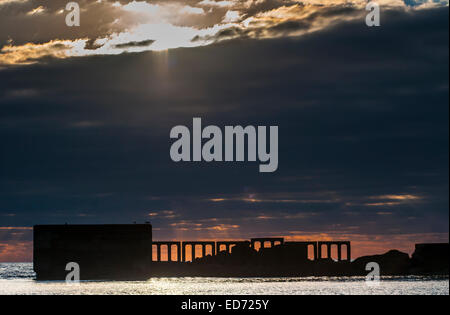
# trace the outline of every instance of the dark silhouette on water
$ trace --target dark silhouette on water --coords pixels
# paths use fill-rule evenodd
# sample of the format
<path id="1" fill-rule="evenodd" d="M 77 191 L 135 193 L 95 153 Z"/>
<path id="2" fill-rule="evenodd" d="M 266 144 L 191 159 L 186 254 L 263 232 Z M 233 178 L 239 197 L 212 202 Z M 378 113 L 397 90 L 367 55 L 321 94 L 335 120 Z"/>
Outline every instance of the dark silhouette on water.
<path id="1" fill-rule="evenodd" d="M 166 241 L 152 242 L 152 226 L 148 224 L 134 224 L 132 225 L 59 225 L 34 227 L 34 268 L 38 280 L 64 280 L 67 274 L 66 265 L 71 262 L 79 263 L 82 280 L 106 279 L 111 280 L 139 280 L 157 277 L 203 276 L 208 277 L 293 277 L 316 276 L 367 276 L 366 265 L 370 262 L 377 262 L 380 266 L 381 275 L 448 275 L 449 257 L 449 244 L 418 244 L 411 259 L 408 254 L 393 250 L 383 255 L 361 257 L 351 261 L 351 243 L 339 241 L 288 242 L 281 238 L 256 238 L 249 241 Z M 332 259 L 332 247 L 336 247 L 337 259 Z M 164 262 L 162 252 L 164 247 L 166 253 Z"/>
<path id="2" fill-rule="evenodd" d="M 81 279 L 107 279 L 111 277 L 124 276 L 136 277 L 147 273 L 152 259 L 152 226 L 148 224 L 142 225 L 135 224 L 131 225 L 67 225 L 34 226 L 33 254 L 34 270 L 37 275 L 37 279 L 48 280 L 56 279 L 64 280 L 68 271 L 65 270 L 68 263 L 74 262 L 80 265 Z"/>

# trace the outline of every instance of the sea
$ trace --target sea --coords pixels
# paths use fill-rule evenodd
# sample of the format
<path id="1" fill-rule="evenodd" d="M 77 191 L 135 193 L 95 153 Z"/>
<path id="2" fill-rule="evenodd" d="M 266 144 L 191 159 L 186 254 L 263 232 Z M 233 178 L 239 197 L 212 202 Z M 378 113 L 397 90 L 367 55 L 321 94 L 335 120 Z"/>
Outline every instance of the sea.
<path id="1" fill-rule="evenodd" d="M 163 278 L 152 278 L 146 281 L 83 281 L 79 284 L 67 284 L 62 281 L 36 281 L 31 263 L 0 263 L 0 295 L 449 295 L 449 277 L 419 277 L 415 276 L 403 277 L 382 277 L 379 283 L 366 282 L 365 277 L 319 277 L 297 278 Z"/>

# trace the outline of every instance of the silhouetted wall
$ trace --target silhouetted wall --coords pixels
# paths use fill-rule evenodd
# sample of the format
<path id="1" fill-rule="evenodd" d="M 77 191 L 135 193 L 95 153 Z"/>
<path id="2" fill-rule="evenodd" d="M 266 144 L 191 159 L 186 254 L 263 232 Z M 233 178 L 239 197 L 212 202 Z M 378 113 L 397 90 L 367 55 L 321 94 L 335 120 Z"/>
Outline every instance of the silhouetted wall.
<path id="1" fill-rule="evenodd" d="M 414 272 L 423 273 L 436 273 L 438 270 L 444 274 L 448 274 L 449 266 L 449 243 L 435 243 L 433 244 L 416 244 L 415 251 L 412 256 L 412 267 Z"/>
<path id="2" fill-rule="evenodd" d="M 56 276 L 63 279 L 62 275 L 66 274 L 65 267 L 68 262 L 75 262 L 79 264 L 82 279 L 92 274 L 101 275 L 107 275 L 111 273 L 124 272 L 130 274 L 148 269 L 152 259 L 152 226 L 148 224 L 142 225 L 136 224 L 132 225 L 50 225 L 34 227 L 34 269 L 38 276 L 49 277 Z"/>

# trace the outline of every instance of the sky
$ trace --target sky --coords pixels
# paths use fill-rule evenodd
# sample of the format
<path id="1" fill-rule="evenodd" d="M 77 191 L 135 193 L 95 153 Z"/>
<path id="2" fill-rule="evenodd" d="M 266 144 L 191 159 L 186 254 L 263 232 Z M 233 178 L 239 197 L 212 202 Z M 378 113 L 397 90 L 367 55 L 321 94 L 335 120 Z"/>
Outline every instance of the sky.
<path id="1" fill-rule="evenodd" d="M 87 224 L 152 222 L 154 240 L 206 240 L 282 236 L 289 240 L 351 240 L 354 256 L 382 253 L 395 248 L 412 254 L 416 242 L 448 242 L 449 220 L 449 82 L 448 1 L 381 0 L 381 27 L 366 27 L 366 1 L 348 0 L 230 0 L 78 1 L 81 9 L 80 28 L 65 25 L 66 1 L 0 0 L 0 261 L 32 261 L 32 226 L 36 224 Z M 177 125 L 192 126 L 193 117 L 201 117 L 203 125 L 279 126 L 279 166 L 275 173 L 258 173 L 259 162 L 221 163 L 174 163 L 170 158 L 170 129 Z"/>

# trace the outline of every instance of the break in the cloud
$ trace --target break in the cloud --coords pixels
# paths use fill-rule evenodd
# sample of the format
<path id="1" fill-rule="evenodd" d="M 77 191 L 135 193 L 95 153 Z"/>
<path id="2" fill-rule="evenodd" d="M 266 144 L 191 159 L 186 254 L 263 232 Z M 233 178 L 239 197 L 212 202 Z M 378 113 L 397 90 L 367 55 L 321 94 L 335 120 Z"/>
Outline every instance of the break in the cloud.
<path id="1" fill-rule="evenodd" d="M 0 262 L 28 262 L 32 260 L 32 228 L 28 227 L 4 227 L 0 226 Z"/>
<path id="2" fill-rule="evenodd" d="M 163 50 L 181 47 L 192 47 L 206 45 L 220 41 L 238 38 L 272 38 L 286 36 L 298 36 L 327 28 L 342 22 L 357 19 L 364 21 L 366 0 L 320 0 L 236 0 L 224 1 L 202 0 L 136 1 L 80 0 L 81 14 L 81 26 L 72 28 L 65 25 L 65 17 L 68 12 L 64 10 L 67 0 L 47 1 L 15 0 L 1 0 L 0 5 L 0 65 L 30 64 L 48 58 L 66 58 L 78 56 L 101 55 L 109 55 L 150 50 Z M 378 2 L 384 10 L 418 10 L 432 7 L 448 5 L 448 1 L 424 0 L 382 0 Z"/>

